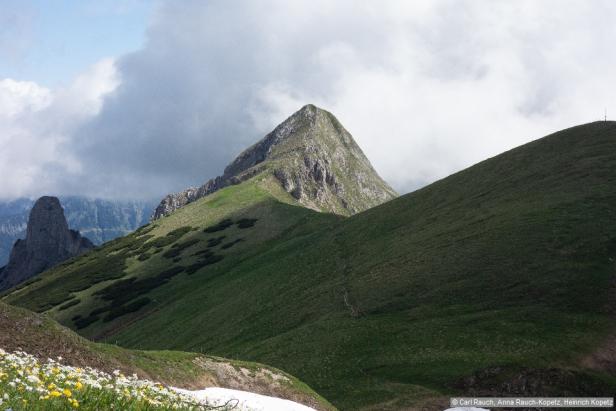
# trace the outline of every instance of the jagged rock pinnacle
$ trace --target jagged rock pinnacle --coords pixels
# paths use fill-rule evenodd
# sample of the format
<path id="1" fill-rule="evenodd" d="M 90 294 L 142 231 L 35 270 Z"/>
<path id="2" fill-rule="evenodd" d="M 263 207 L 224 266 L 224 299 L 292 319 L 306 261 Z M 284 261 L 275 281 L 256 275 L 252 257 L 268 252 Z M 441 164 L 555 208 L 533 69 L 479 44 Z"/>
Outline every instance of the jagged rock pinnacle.
<path id="1" fill-rule="evenodd" d="M 16 285 L 49 268 L 67 259 L 80 254 L 94 247 L 90 240 L 81 236 L 79 232 L 69 229 L 64 213 L 59 201 L 56 197 L 45 196 L 38 199 L 31 210 L 28 222 L 26 239 L 16 241 L 11 252 L 9 263 L 0 273 L 0 290 L 6 289 Z"/>

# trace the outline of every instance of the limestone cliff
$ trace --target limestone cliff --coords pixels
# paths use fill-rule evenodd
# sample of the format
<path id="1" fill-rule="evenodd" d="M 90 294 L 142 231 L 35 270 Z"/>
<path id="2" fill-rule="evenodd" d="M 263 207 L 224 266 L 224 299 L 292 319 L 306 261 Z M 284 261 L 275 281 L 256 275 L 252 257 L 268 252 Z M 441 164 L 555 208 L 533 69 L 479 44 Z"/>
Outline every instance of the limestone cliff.
<path id="1" fill-rule="evenodd" d="M 384 181 L 378 175 L 351 135 L 332 114 L 313 105 L 306 105 L 278 126 L 261 140 L 243 152 L 225 168 L 223 175 L 210 180 L 199 188 L 190 188 L 182 192 L 165 196 L 155 211 L 153 219 L 162 217 L 187 204 L 229 185 L 240 183 L 262 173 L 271 173 L 285 190 L 303 206 L 319 211 L 350 215 L 367 209 L 389 200 L 397 196 L 396 192 Z"/>
<path id="2" fill-rule="evenodd" d="M 16 241 L 11 252 L 9 262 L 0 273 L 0 290 L 8 289 L 59 263 L 86 251 L 95 246 L 86 238 L 81 236 L 79 232 L 69 229 L 63 210 L 57 198 L 45 196 L 36 201 L 30 213 L 27 228 L 26 239 Z"/>

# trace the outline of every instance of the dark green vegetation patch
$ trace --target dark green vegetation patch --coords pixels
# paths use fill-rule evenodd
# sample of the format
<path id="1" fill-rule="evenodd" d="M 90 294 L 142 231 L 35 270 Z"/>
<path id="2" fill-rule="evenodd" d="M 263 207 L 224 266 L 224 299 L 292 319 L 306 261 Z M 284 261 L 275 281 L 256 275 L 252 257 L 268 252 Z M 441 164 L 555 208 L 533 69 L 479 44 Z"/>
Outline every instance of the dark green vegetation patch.
<path id="1" fill-rule="evenodd" d="M 221 246 L 221 249 L 228 249 L 232 247 L 238 243 L 243 241 L 243 239 L 241 238 L 239 238 L 227 243 L 226 243 Z"/>
<path id="2" fill-rule="evenodd" d="M 236 224 L 237 224 L 238 228 L 243 229 L 253 227 L 258 220 L 259 219 L 253 218 L 243 218 L 239 220 L 238 220 Z"/>
<path id="3" fill-rule="evenodd" d="M 80 300 L 78 299 L 73 299 L 62 305 L 57 309 L 61 311 L 64 310 L 65 310 L 76 305 L 80 303 Z"/>
<path id="4" fill-rule="evenodd" d="M 138 311 L 143 307 L 151 302 L 151 299 L 148 297 L 141 297 L 141 298 L 126 304 L 120 306 L 116 306 L 110 309 L 108 313 L 103 320 L 104 322 L 108 322 L 123 315 Z"/>
<path id="5" fill-rule="evenodd" d="M 172 278 L 186 269 L 182 266 L 175 266 L 159 273 L 158 275 L 141 279 L 131 278 L 117 282 L 94 293 L 94 295 L 99 295 L 103 300 L 110 301 L 112 306 L 121 305 L 166 283 Z"/>
<path id="6" fill-rule="evenodd" d="M 200 239 L 195 238 L 184 241 L 176 243 L 168 250 L 163 254 L 163 257 L 168 258 L 174 258 L 179 256 L 185 249 L 190 247 L 200 242 Z"/>
<path id="7" fill-rule="evenodd" d="M 222 231 L 233 225 L 233 221 L 230 219 L 224 219 L 215 225 L 208 227 L 203 231 L 207 233 L 212 233 Z"/>
<path id="8" fill-rule="evenodd" d="M 221 236 L 217 237 L 208 239 L 207 243 L 207 247 L 210 248 L 214 247 L 220 244 L 224 240 L 225 236 Z"/>
<path id="9" fill-rule="evenodd" d="M 190 275 L 205 267 L 209 265 L 214 264 L 222 260 L 223 260 L 224 256 L 211 253 L 210 254 L 206 254 L 201 257 L 196 263 L 190 265 L 185 269 L 186 273 Z"/>
<path id="10" fill-rule="evenodd" d="M 140 246 L 139 242 L 135 241 L 135 233 L 131 235 L 111 241 L 103 248 L 96 248 L 78 259 L 72 259 L 56 267 L 50 272 L 46 272 L 44 276 L 57 273 L 41 286 L 41 290 L 46 294 L 44 298 L 35 297 L 28 300 L 28 308 L 37 312 L 43 312 L 72 299 L 74 293 L 86 290 L 101 282 L 125 277 L 126 259 L 135 255 Z M 44 277 L 39 276 L 29 284 L 37 283 Z M 79 269 L 73 271 L 73 261 Z"/>
<path id="11" fill-rule="evenodd" d="M 160 249 L 176 242 L 183 236 L 192 230 L 192 227 L 187 226 L 183 226 L 170 232 L 166 235 L 147 242 L 140 248 L 142 252 L 148 251 L 152 247 Z"/>
<path id="12" fill-rule="evenodd" d="M 75 317 L 74 324 L 77 329 L 82 329 L 87 327 L 93 323 L 99 320 L 101 318 L 97 315 L 90 315 L 86 317 Z"/>

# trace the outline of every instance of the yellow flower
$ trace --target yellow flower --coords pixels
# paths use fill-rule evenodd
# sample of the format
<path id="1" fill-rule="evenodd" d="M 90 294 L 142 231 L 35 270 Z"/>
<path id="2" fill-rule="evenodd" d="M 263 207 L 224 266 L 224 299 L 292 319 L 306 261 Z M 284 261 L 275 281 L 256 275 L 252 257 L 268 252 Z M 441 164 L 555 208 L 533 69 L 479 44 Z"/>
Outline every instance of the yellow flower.
<path id="1" fill-rule="evenodd" d="M 70 397 L 72 396 L 72 392 L 67 388 L 66 387 L 63 391 L 63 393 L 66 397 Z"/>
<path id="2" fill-rule="evenodd" d="M 71 405 L 75 408 L 79 408 L 79 403 L 76 399 L 72 399 L 71 401 Z"/>
<path id="3" fill-rule="evenodd" d="M 52 397 L 60 397 L 62 394 L 56 390 L 54 390 L 49 393 L 49 395 Z"/>
<path id="4" fill-rule="evenodd" d="M 52 383 L 51 383 L 47 386 L 48 390 L 54 390 L 56 387 L 56 385 Z"/>
<path id="5" fill-rule="evenodd" d="M 83 385 L 80 381 L 77 381 L 76 385 L 75 383 L 75 389 L 79 390 L 84 387 L 83 386 Z"/>

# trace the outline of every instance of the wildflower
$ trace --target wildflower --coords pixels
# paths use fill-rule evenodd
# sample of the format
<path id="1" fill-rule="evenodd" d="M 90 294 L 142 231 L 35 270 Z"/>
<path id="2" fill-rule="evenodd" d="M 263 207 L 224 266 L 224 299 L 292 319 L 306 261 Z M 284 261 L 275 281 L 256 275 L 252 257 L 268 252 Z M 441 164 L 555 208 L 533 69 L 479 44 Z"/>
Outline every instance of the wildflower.
<path id="1" fill-rule="evenodd" d="M 75 385 L 75 389 L 79 390 L 83 388 L 83 384 L 79 381 L 77 381 Z"/>
<path id="2" fill-rule="evenodd" d="M 51 391 L 49 395 L 52 397 L 59 397 L 63 395 L 59 392 L 60 391 L 54 390 L 52 391 Z"/>
<path id="3" fill-rule="evenodd" d="M 70 397 L 72 396 L 72 392 L 67 388 L 66 387 L 63 391 L 63 393 L 66 397 Z"/>
<path id="4" fill-rule="evenodd" d="M 36 384 L 40 383 L 40 379 L 34 375 L 28 375 L 28 377 L 26 378 L 28 382 L 35 384 Z"/>

